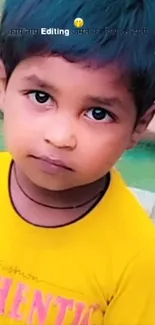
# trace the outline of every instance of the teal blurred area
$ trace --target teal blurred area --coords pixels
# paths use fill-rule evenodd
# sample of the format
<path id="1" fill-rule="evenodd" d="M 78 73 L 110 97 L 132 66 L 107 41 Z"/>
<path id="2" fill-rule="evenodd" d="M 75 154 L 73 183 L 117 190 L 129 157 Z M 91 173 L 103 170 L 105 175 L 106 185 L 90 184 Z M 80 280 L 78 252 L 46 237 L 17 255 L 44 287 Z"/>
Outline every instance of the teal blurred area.
<path id="1" fill-rule="evenodd" d="M 153 192 L 155 192 L 155 142 L 151 141 L 150 142 L 146 141 L 143 141 L 135 148 L 126 152 L 116 165 L 118 170 L 119 170 L 127 183 L 129 187 L 134 187 Z"/>

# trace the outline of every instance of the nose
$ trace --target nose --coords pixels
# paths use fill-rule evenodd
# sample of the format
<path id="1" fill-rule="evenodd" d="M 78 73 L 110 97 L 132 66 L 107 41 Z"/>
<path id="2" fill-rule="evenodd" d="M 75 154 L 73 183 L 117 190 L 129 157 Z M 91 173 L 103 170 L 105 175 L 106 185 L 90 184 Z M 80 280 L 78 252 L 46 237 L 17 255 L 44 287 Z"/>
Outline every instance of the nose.
<path id="1" fill-rule="evenodd" d="M 57 148 L 63 148 L 71 150 L 73 150 L 76 148 L 77 144 L 77 140 L 76 135 L 74 129 L 73 123 L 71 119 L 66 117 L 61 117 L 60 119 L 60 115 L 58 118 L 53 120 L 51 124 L 51 120 L 49 121 L 48 126 L 46 129 L 44 139 L 45 142 L 52 145 Z"/>

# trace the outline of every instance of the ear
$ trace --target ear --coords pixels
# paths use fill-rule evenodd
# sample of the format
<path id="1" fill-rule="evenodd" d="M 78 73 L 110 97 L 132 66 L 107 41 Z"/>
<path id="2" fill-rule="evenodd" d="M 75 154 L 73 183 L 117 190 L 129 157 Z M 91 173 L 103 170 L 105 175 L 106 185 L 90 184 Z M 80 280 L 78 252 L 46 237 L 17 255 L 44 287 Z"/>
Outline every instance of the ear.
<path id="1" fill-rule="evenodd" d="M 6 76 L 6 72 L 5 67 L 1 59 L 0 62 L 0 110 L 3 111 L 3 106 L 5 95 L 7 80 Z"/>
<path id="2" fill-rule="evenodd" d="M 132 138 L 131 136 L 131 141 L 127 149 L 131 149 L 137 145 L 137 144 L 141 139 L 144 133 L 153 117 L 155 113 L 155 101 L 154 103 L 147 111 L 138 121 L 133 131 Z"/>

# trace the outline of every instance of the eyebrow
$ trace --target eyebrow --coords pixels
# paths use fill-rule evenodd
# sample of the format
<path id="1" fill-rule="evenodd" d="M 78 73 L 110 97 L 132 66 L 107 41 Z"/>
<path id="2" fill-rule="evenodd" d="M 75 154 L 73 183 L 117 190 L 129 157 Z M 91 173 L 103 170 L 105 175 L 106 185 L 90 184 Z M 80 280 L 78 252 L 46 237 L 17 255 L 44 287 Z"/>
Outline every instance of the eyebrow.
<path id="1" fill-rule="evenodd" d="M 39 78 L 37 75 L 33 74 L 32 75 L 26 76 L 23 78 L 23 81 L 30 82 L 41 88 L 51 90 L 55 92 L 56 93 L 60 92 L 59 91 L 55 86 L 50 83 L 49 85 L 46 81 L 45 81 Z"/>
<path id="2" fill-rule="evenodd" d="M 117 97 L 110 97 L 92 96 L 88 96 L 87 95 L 86 100 L 93 102 L 98 105 L 105 105 L 110 107 L 114 106 L 118 106 L 124 108 L 123 102 Z M 49 84 L 45 81 L 39 78 L 37 75 L 33 74 L 32 75 L 26 76 L 22 79 L 27 82 L 27 81 L 32 83 L 41 88 L 51 90 L 56 93 L 59 93 L 59 90 L 53 85 L 51 83 Z"/>
<path id="3" fill-rule="evenodd" d="M 98 97 L 92 96 L 87 96 L 87 100 L 92 101 L 99 105 L 105 105 L 110 107 L 115 106 L 120 106 L 118 107 L 124 108 L 123 102 L 117 97 L 104 97 L 96 96 Z"/>

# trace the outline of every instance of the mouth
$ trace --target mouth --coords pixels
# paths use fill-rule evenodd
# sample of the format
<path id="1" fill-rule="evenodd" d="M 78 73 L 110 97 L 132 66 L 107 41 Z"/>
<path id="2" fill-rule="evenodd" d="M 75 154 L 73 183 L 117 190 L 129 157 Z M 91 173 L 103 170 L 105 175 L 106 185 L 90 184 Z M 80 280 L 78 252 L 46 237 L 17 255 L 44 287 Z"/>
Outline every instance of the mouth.
<path id="1" fill-rule="evenodd" d="M 53 157 L 43 156 L 38 157 L 36 156 L 31 155 L 30 157 L 40 162 L 48 164 L 59 169 L 71 171 L 73 172 L 74 170 L 63 161 L 59 159 Z"/>

